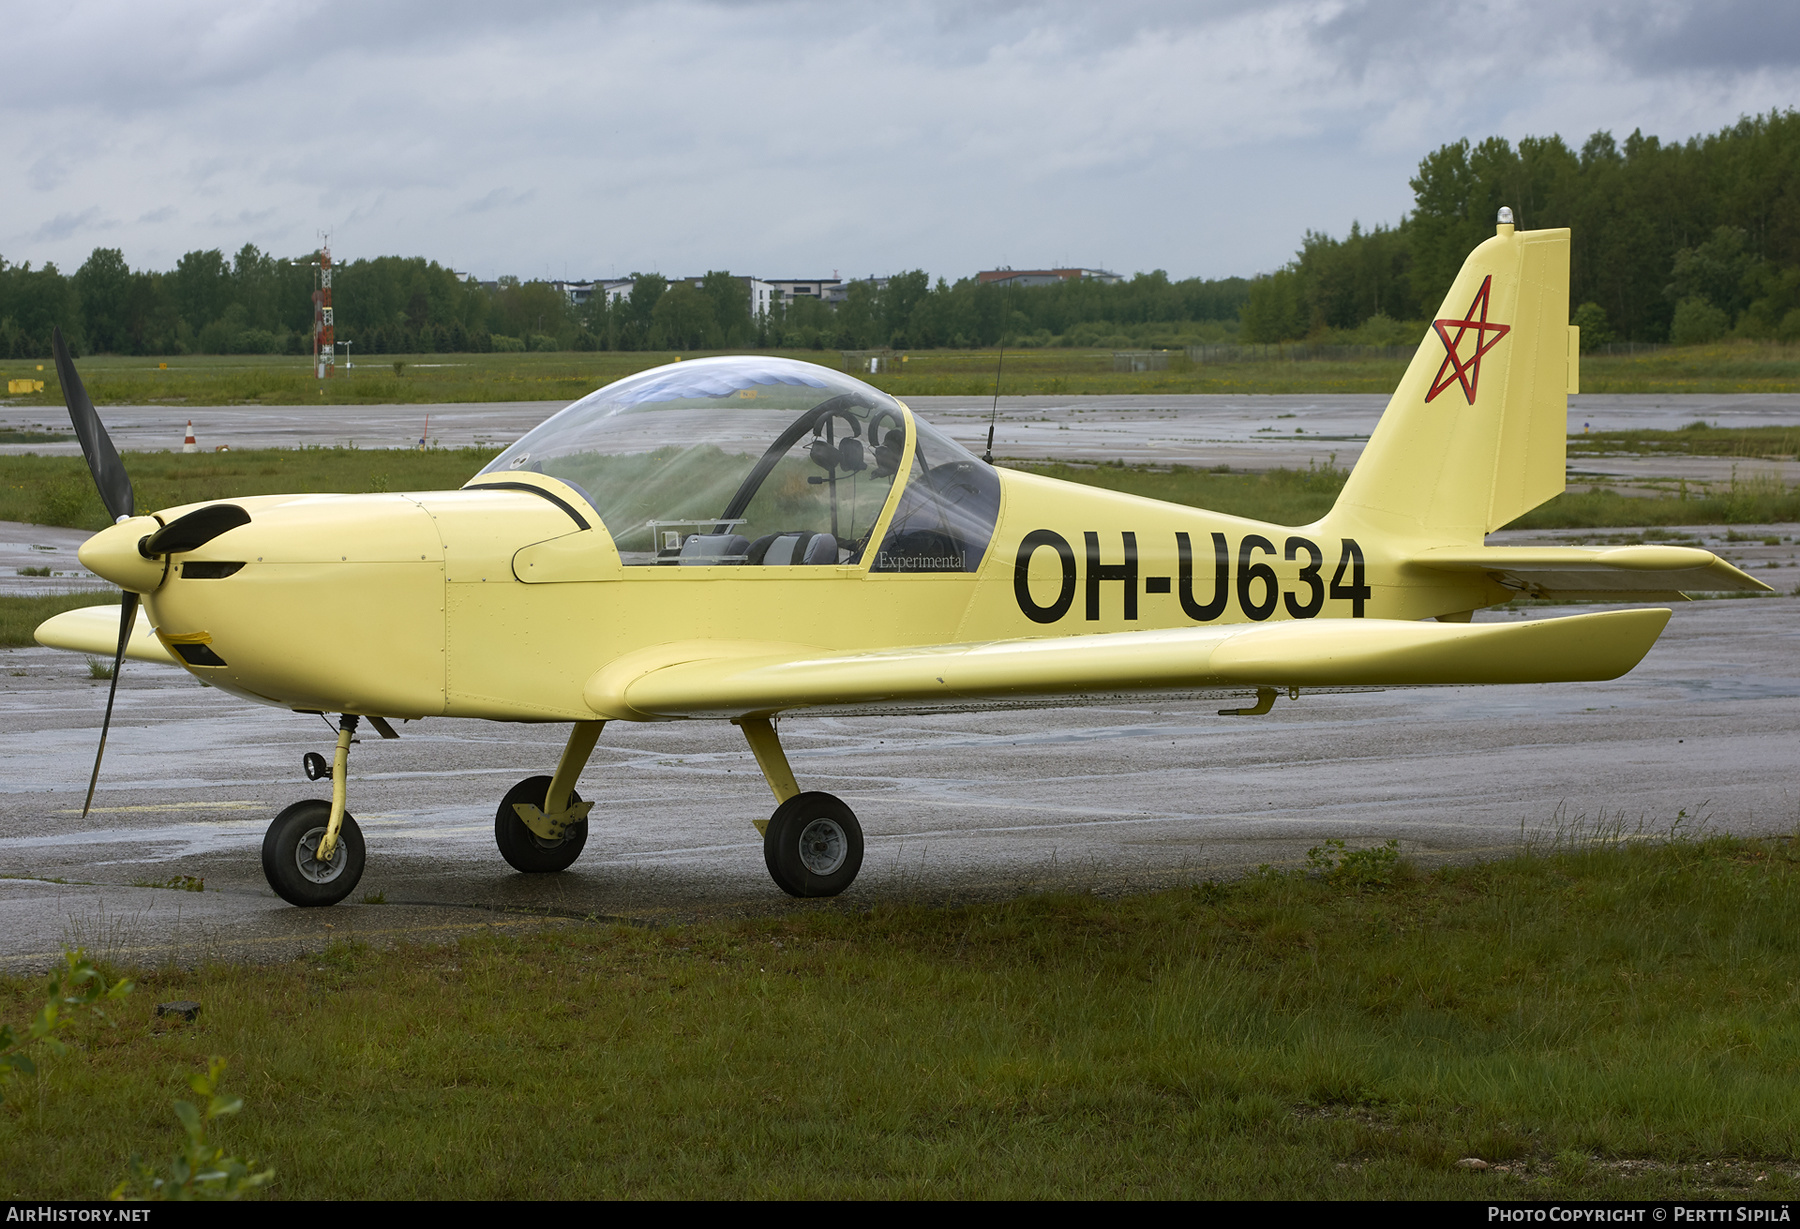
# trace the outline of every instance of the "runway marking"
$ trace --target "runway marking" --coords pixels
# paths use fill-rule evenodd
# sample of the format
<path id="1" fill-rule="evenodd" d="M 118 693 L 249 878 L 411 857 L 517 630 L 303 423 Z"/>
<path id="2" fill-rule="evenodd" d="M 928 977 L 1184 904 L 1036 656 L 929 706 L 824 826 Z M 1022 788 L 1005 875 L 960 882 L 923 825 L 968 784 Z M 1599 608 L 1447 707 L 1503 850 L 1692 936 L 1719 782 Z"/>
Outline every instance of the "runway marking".
<path id="1" fill-rule="evenodd" d="M 111 807 L 94 807 L 89 809 L 89 814 L 162 813 L 206 809 L 218 810 L 259 808 L 266 804 L 259 801 L 200 801 L 194 802 L 132 805 Z M 59 815 L 81 815 L 81 810 L 74 808 L 52 812 Z"/>

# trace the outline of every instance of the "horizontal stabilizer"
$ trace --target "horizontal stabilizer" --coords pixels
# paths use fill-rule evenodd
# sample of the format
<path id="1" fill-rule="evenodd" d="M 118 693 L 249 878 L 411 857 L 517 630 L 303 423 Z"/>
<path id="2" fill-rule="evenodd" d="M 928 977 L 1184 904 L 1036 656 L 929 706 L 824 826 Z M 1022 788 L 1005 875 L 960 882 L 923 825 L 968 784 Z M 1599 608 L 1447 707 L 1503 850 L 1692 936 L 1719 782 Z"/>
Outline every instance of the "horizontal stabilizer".
<path id="1" fill-rule="evenodd" d="M 1413 557 L 1416 564 L 1435 571 L 1457 573 L 1484 573 L 1500 584 L 1532 597 L 1609 597 L 1615 600 L 1662 600 L 1688 592 L 1719 591 L 1770 591 L 1769 587 L 1711 552 L 1696 548 L 1662 545 L 1595 547 L 1449 547 L 1423 551 Z"/>
<path id="2" fill-rule="evenodd" d="M 1617 678 L 1646 654 L 1669 618 L 1668 610 L 1639 609 L 1515 623 L 1454 624 L 1392 620 L 1306 620 L 896 649 L 879 652 L 758 651 L 755 645 L 721 644 L 713 657 L 692 642 L 661 668 L 640 659 L 628 668 L 603 668 L 586 684 L 586 700 L 594 711 L 609 718 L 718 717 L 816 707 L 858 707 L 875 704 L 943 705 L 1027 700 L 1117 691 L 1160 692 L 1253 686 L 1342 687 L 1577 681 Z"/>
<path id="3" fill-rule="evenodd" d="M 110 660 L 116 652 L 120 620 L 119 606 L 115 604 L 79 608 L 61 613 L 39 625 L 34 632 L 35 639 L 43 646 L 92 654 Z M 126 653 L 127 659 L 175 664 L 175 660 L 155 636 L 143 607 L 140 604 Z"/>

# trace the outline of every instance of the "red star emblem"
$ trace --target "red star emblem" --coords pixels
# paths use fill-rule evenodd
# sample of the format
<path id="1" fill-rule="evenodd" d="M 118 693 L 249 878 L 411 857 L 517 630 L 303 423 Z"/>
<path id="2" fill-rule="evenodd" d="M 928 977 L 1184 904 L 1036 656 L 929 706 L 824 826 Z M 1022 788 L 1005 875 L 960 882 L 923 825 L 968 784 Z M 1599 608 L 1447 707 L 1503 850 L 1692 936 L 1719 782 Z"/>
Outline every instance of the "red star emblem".
<path id="1" fill-rule="evenodd" d="M 1453 384 L 1460 384 L 1468 404 L 1472 405 L 1476 397 L 1481 359 L 1510 331 L 1510 326 L 1487 323 L 1488 302 L 1492 278 L 1490 274 L 1483 282 L 1463 319 L 1435 319 L 1432 326 L 1445 345 L 1447 353 L 1425 399 L 1429 403 Z M 1467 360 L 1459 357 L 1459 348 L 1465 334 L 1475 332 L 1475 351 Z"/>

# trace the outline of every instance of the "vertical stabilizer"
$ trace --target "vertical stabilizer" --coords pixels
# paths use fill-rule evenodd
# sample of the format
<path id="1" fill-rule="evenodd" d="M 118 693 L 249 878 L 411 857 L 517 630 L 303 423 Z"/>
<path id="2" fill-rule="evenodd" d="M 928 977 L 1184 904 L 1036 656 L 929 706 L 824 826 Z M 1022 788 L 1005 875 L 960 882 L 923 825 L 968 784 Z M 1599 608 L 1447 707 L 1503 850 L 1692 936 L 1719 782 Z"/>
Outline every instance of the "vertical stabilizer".
<path id="1" fill-rule="evenodd" d="M 1565 489 L 1567 394 L 1575 387 L 1577 355 L 1568 318 L 1570 232 L 1566 229 L 1516 232 L 1507 210 L 1495 236 L 1471 252 L 1348 480 L 1333 513 L 1395 536 L 1469 545 Z"/>

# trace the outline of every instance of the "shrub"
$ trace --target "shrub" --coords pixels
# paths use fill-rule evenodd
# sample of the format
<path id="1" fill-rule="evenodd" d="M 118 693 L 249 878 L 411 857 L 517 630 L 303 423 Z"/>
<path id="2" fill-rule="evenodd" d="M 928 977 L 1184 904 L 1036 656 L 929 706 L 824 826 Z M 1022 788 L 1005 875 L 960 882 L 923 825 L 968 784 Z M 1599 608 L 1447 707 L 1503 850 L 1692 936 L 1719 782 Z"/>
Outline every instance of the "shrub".
<path id="1" fill-rule="evenodd" d="M 1580 329 L 1580 348 L 1582 352 L 1589 352 L 1615 339 L 1606 312 L 1597 303 L 1589 302 L 1578 307 L 1571 318 L 1571 323 Z"/>
<path id="2" fill-rule="evenodd" d="M 1329 838 L 1323 845 L 1310 848 L 1307 855 L 1307 871 L 1327 881 L 1352 888 L 1392 886 L 1401 868 L 1398 841 L 1392 838 L 1380 846 L 1357 850 L 1347 850 L 1343 839 Z"/>
<path id="3" fill-rule="evenodd" d="M 1726 331 L 1728 321 L 1723 311 L 1705 299 L 1696 297 L 1683 300 L 1676 308 L 1670 331 L 1670 343 L 1679 346 L 1705 344 L 1719 340 Z"/>
<path id="4" fill-rule="evenodd" d="M 141 1156 L 132 1156 L 129 1176 L 113 1188 L 113 1200 L 191 1201 L 196 1200 L 236 1200 L 270 1182 L 275 1174 L 272 1168 L 252 1173 L 253 1162 L 246 1163 L 225 1153 L 223 1148 L 207 1139 L 207 1123 L 242 1110 L 242 1097 L 220 1097 L 218 1087 L 226 1065 L 224 1058 L 213 1057 L 206 1073 L 189 1076 L 189 1083 L 205 1108 L 180 1100 L 173 1107 L 187 1137 L 181 1152 L 171 1160 L 166 1175 L 158 1175 Z"/>

